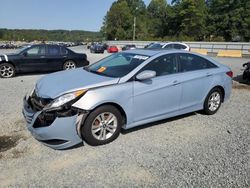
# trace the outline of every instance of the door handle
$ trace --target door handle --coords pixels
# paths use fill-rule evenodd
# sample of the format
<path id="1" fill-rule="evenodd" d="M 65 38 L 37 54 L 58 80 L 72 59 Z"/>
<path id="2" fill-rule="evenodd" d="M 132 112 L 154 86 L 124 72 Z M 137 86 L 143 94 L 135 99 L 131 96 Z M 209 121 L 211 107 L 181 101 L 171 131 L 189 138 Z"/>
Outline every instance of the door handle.
<path id="1" fill-rule="evenodd" d="M 213 75 L 212 73 L 206 73 L 206 76 L 209 77 Z"/>
<path id="2" fill-rule="evenodd" d="M 45 56 L 40 56 L 40 58 L 45 58 Z"/>
<path id="3" fill-rule="evenodd" d="M 176 80 L 174 81 L 173 82 L 173 86 L 178 85 L 181 83 Z"/>

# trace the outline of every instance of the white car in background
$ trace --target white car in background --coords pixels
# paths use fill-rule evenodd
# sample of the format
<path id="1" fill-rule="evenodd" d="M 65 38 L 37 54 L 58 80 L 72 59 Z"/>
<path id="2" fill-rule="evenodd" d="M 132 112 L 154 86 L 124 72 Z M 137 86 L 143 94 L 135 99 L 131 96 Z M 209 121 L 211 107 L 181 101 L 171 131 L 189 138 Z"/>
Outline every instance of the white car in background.
<path id="1" fill-rule="evenodd" d="M 176 49 L 181 50 L 190 51 L 190 47 L 187 44 L 179 42 L 157 42 L 149 44 L 146 48 L 151 49 Z"/>

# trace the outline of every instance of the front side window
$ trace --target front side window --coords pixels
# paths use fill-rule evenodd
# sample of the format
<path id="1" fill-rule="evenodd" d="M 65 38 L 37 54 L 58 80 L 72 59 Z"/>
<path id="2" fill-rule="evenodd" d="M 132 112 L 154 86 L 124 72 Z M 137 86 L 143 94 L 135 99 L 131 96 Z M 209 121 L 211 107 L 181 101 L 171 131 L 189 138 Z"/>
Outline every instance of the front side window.
<path id="1" fill-rule="evenodd" d="M 213 68 L 218 67 L 209 61 L 201 57 L 196 55 L 183 53 L 184 54 L 179 54 L 177 55 L 179 62 L 179 71 L 182 72 L 192 71 L 204 69 Z"/>
<path id="2" fill-rule="evenodd" d="M 157 58 L 149 63 L 144 67 L 143 67 L 142 71 L 147 70 L 151 70 L 156 72 L 156 76 L 160 76 L 172 74 L 177 72 L 177 65 L 175 59 L 175 55 L 173 54 L 167 54 L 169 55 L 164 55 L 160 57 Z"/>
<path id="3" fill-rule="evenodd" d="M 181 44 L 174 44 L 174 48 L 177 49 L 186 49 L 186 46 L 185 46 Z"/>
<path id="4" fill-rule="evenodd" d="M 138 54 L 128 53 L 117 53 L 105 58 L 94 64 L 93 64 L 86 68 L 86 70 L 94 73 L 106 76 L 113 77 L 122 77 L 129 73 L 130 72 L 147 59 L 150 57 L 148 56 Z"/>
<path id="5" fill-rule="evenodd" d="M 45 47 L 43 46 L 35 46 L 33 47 L 32 47 L 27 50 L 27 54 L 30 55 L 44 55 L 45 53 Z"/>
<path id="6" fill-rule="evenodd" d="M 150 45 L 147 47 L 150 49 L 157 49 L 162 48 L 163 45 L 158 43 L 154 43 Z"/>
<path id="7" fill-rule="evenodd" d="M 168 44 L 163 48 L 168 49 L 173 49 L 173 44 Z"/>

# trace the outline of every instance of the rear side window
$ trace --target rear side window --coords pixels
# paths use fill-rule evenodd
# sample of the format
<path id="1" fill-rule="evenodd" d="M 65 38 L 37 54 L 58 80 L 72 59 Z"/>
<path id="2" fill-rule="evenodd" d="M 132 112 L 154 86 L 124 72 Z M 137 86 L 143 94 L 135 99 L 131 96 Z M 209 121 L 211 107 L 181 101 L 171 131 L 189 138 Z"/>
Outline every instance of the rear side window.
<path id="1" fill-rule="evenodd" d="M 58 46 L 48 46 L 48 54 L 51 55 L 59 55 L 60 53 L 60 47 Z"/>
<path id="2" fill-rule="evenodd" d="M 186 46 L 179 44 L 174 44 L 174 48 L 177 49 L 186 49 Z"/>
<path id="3" fill-rule="evenodd" d="M 44 55 L 45 53 L 45 46 L 36 46 L 32 47 L 27 50 L 27 54 L 30 55 Z"/>
<path id="4" fill-rule="evenodd" d="M 186 54 L 182 53 L 184 54 L 178 54 L 177 56 L 179 64 L 179 72 L 183 72 L 199 70 L 213 68 L 214 68 L 218 67 L 209 61 L 199 56 L 191 54 Z"/>
<path id="5" fill-rule="evenodd" d="M 162 45 L 158 43 L 155 43 L 149 46 L 148 47 L 148 48 L 153 49 L 163 48 L 162 47 Z"/>

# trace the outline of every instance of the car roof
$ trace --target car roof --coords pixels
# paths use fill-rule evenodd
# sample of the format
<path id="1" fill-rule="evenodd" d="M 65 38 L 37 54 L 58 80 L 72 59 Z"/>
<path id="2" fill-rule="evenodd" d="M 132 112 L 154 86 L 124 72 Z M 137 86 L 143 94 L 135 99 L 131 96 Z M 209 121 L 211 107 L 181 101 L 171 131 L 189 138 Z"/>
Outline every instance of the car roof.
<path id="1" fill-rule="evenodd" d="M 192 54 L 204 57 L 204 56 L 200 54 L 193 52 L 182 50 L 175 49 L 171 49 L 167 50 L 163 48 L 162 50 L 162 48 L 158 49 L 146 49 L 142 48 L 140 49 L 141 48 L 137 49 L 129 50 L 122 52 L 125 53 L 130 53 L 143 55 L 148 56 L 153 56 L 158 54 L 162 54 L 162 55 L 166 54 L 175 53 L 185 53 Z M 205 57 L 207 60 L 208 58 Z"/>
<path id="2" fill-rule="evenodd" d="M 163 51 L 161 50 L 155 50 L 141 49 L 132 49 L 134 50 L 130 50 L 124 51 L 124 53 L 128 53 L 137 54 L 148 56 L 153 56 Z"/>
<path id="3" fill-rule="evenodd" d="M 170 44 L 181 44 L 188 45 L 186 43 L 180 42 L 156 42 L 152 44 L 159 44 L 163 45 Z"/>

